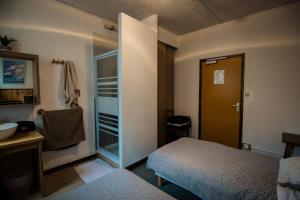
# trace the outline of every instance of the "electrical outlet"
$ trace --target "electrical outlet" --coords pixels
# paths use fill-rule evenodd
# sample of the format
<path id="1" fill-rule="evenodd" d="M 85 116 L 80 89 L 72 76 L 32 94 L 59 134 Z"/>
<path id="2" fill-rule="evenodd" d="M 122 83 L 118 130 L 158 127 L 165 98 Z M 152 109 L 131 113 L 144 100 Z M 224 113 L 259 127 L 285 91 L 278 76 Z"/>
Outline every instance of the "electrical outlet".
<path id="1" fill-rule="evenodd" d="M 251 151 L 251 144 L 246 143 L 242 143 L 242 145 L 243 149 Z"/>

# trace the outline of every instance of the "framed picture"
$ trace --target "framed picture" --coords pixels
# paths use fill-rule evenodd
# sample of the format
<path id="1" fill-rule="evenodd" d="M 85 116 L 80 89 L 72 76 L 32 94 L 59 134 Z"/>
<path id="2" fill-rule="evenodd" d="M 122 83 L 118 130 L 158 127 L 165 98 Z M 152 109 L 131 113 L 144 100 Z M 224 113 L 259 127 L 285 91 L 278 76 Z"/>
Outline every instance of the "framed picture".
<path id="1" fill-rule="evenodd" d="M 3 84 L 25 84 L 26 74 L 26 61 L 21 60 L 7 59 L 3 59 Z"/>

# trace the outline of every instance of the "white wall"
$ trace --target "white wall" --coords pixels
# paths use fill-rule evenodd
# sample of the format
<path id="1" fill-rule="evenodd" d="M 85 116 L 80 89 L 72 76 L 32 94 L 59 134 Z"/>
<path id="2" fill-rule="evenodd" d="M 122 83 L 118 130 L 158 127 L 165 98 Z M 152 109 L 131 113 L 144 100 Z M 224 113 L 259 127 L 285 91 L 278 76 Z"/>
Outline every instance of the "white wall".
<path id="1" fill-rule="evenodd" d="M 78 76 L 81 93 L 80 104 L 84 110 L 84 120 L 86 136 L 86 140 L 75 147 L 69 148 L 65 150 L 44 153 L 44 167 L 47 169 L 79 158 L 95 152 L 94 110 L 93 93 L 93 44 L 93 31 L 108 36 L 114 34 L 103 27 L 105 23 L 112 23 L 107 21 L 52 0 L 28 0 L 24 1 L 14 0 L 1 0 L 0 15 L 0 34 L 7 34 L 18 39 L 18 43 L 14 46 L 14 50 L 27 53 L 38 54 L 40 62 L 40 76 L 41 106 L 34 108 L 34 116 L 38 108 L 42 108 L 48 110 L 65 108 L 59 91 L 62 85 L 61 81 L 62 69 L 62 65 L 51 65 L 50 62 L 53 58 L 66 59 L 72 60 L 75 64 Z M 11 121 L 23 119 L 33 119 L 31 107 L 18 108 L 1 108 L 0 117 L 0 121 Z"/>
<path id="2" fill-rule="evenodd" d="M 154 14 L 142 20 L 141 21 L 149 26 L 154 28 L 154 29 L 158 34 L 158 40 L 165 43 L 169 45 L 177 48 L 178 46 L 178 39 L 177 35 L 163 28 L 158 26 L 159 16 L 155 14 Z"/>
<path id="3" fill-rule="evenodd" d="M 140 21 L 142 22 L 148 26 L 148 27 L 153 29 L 156 33 L 157 35 L 158 29 L 158 15 L 152 15 L 148 17 L 143 19 L 143 20 Z"/>
<path id="4" fill-rule="evenodd" d="M 93 33 L 93 55 L 95 56 L 100 55 L 118 48 L 118 38 L 117 40 L 118 35 L 116 32 L 112 32 L 112 35 L 108 36 L 106 36 L 102 34 L 97 33 Z"/>
<path id="5" fill-rule="evenodd" d="M 296 3 L 263 12 L 238 20 L 218 25 L 205 29 L 183 35 L 179 37 L 179 48 L 176 53 L 175 72 L 175 113 L 180 114 L 191 115 L 193 124 L 192 133 L 193 137 L 197 137 L 198 132 L 199 76 L 199 60 L 205 58 L 241 53 L 245 53 L 245 92 L 250 92 L 250 97 L 245 97 L 244 106 L 243 142 L 252 144 L 254 148 L 265 151 L 277 154 L 282 154 L 284 149 L 284 145 L 281 141 L 281 133 L 284 131 L 300 133 L 300 81 L 299 77 L 300 71 L 300 3 Z"/>
<path id="6" fill-rule="evenodd" d="M 178 48 L 178 36 L 171 32 L 161 27 L 158 27 L 158 40 L 171 46 Z"/>
<path id="7" fill-rule="evenodd" d="M 120 101 L 119 112 L 119 123 L 121 140 L 120 145 L 121 152 L 120 150 L 121 167 L 126 167 L 148 156 L 151 152 L 155 150 L 157 146 L 157 30 L 153 29 L 153 26 L 149 26 L 122 13 L 119 16 L 119 49 L 120 53 L 119 60 L 119 97 Z"/>

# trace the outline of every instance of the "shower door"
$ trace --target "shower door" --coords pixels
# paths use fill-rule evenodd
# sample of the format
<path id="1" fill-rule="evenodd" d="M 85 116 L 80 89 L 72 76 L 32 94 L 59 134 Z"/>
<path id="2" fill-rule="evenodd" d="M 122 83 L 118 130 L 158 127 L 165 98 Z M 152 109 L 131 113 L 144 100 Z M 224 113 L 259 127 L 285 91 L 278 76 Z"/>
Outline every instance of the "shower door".
<path id="1" fill-rule="evenodd" d="M 117 50 L 116 50 L 95 57 L 95 63 L 96 67 L 95 72 L 96 77 L 95 78 L 96 86 L 95 84 L 96 92 L 95 90 L 96 98 L 95 96 L 96 128 L 96 146 L 97 150 L 112 159 L 118 162 L 119 154 L 119 132 L 118 125 L 119 115 L 118 80 L 118 64 L 117 60 L 118 54 Z"/>

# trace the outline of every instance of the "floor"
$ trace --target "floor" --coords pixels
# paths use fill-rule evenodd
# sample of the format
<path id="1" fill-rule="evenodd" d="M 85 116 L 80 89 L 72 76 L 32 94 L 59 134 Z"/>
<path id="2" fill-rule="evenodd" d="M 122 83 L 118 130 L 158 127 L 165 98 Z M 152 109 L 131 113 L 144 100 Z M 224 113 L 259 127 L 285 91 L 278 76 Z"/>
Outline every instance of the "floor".
<path id="1" fill-rule="evenodd" d="M 118 143 L 115 143 L 101 147 L 103 148 L 107 151 L 113 154 L 114 155 L 119 156 L 119 147 Z"/>
<path id="2" fill-rule="evenodd" d="M 82 163 L 78 164 L 78 165 L 66 168 L 44 176 L 44 188 L 46 196 L 47 197 L 43 197 L 42 194 L 38 193 L 33 194 L 25 198 L 29 200 L 34 199 L 40 199 L 47 200 L 52 198 L 58 195 L 76 188 L 92 181 L 96 179 L 109 173 L 113 169 L 110 165 L 103 161 L 99 159 L 95 159 Z"/>
<path id="3" fill-rule="evenodd" d="M 175 198 L 179 200 L 201 200 L 200 198 L 189 192 L 169 182 L 166 182 L 160 189 L 169 194 Z M 134 173 L 148 182 L 157 187 L 158 187 L 157 182 L 157 178 L 154 172 L 154 171 L 146 169 L 146 163 L 133 169 L 132 172 Z"/>
<path id="4" fill-rule="evenodd" d="M 52 198 L 58 195 L 84 185 L 86 181 L 82 174 L 78 169 L 78 164 L 77 166 L 69 167 L 50 174 L 44 176 L 44 180 L 45 190 L 47 197 L 42 197 L 41 193 L 36 193 L 21 199 L 29 199 L 27 200 L 40 199 L 47 200 Z M 185 190 L 179 187 L 172 183 L 166 182 L 160 189 L 169 194 L 175 198 L 181 200 L 199 200 L 200 198 Z M 146 170 L 146 163 L 145 163 L 131 170 L 134 173 L 151 184 L 157 187 L 157 178 L 152 170 Z M 93 160 L 85 163 L 81 163 L 80 167 L 86 165 L 89 167 L 91 166 L 90 163 L 95 163 L 95 161 L 100 161 L 100 159 L 96 159 L 98 160 Z M 94 171 L 95 177 L 100 174 Z"/>

